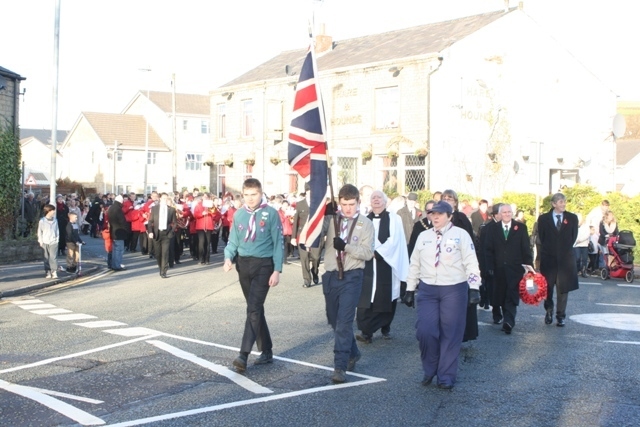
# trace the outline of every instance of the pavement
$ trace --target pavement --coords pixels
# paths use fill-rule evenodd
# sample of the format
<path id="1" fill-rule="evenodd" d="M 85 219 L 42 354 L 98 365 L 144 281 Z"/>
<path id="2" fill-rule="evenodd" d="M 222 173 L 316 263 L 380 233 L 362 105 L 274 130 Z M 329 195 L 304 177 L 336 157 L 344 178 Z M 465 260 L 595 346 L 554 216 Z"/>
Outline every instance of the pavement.
<path id="1" fill-rule="evenodd" d="M 66 272 L 66 256 L 58 256 L 58 279 L 46 279 L 43 261 L 24 262 L 0 265 L 0 298 L 9 297 L 26 294 L 33 291 L 65 282 L 76 280 L 106 270 L 106 252 L 104 248 L 104 242 L 102 238 L 92 238 L 88 236 L 80 236 L 85 243 L 82 249 L 81 269 L 79 273 L 73 274 Z"/>

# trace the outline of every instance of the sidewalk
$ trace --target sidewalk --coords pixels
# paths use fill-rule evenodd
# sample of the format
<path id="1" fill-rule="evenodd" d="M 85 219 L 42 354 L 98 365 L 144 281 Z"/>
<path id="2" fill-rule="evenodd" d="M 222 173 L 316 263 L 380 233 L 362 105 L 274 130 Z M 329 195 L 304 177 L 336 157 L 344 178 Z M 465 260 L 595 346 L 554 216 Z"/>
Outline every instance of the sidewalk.
<path id="1" fill-rule="evenodd" d="M 69 273 L 64 270 L 66 266 L 66 256 L 59 256 L 57 258 L 59 267 L 57 279 L 46 279 L 45 276 L 43 261 L 26 262 L 10 264 L 0 265 L 0 298 L 15 296 L 25 294 L 35 290 L 76 279 L 78 275 Z M 85 277 L 106 268 L 106 253 L 104 249 L 104 241 L 100 238 L 93 238 L 83 235 L 81 237 L 85 244 L 82 249 L 82 268 L 80 276 Z"/>

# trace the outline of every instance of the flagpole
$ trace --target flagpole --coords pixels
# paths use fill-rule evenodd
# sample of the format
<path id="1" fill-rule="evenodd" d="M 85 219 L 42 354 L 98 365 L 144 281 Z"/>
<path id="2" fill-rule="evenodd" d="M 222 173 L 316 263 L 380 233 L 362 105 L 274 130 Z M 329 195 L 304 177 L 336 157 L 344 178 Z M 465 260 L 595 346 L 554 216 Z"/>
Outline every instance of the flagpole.
<path id="1" fill-rule="evenodd" d="M 334 197 L 334 191 L 332 178 L 331 157 L 329 153 L 328 142 L 328 136 L 326 126 L 324 110 L 324 105 L 319 83 L 318 85 L 317 83 L 316 88 L 322 133 L 324 137 L 325 150 L 327 159 L 327 167 L 328 181 L 330 192 L 330 200 L 329 204 L 334 211 L 333 220 L 335 236 L 340 236 L 340 227 L 337 213 L 338 211 L 338 204 Z M 315 22 L 315 11 L 313 21 L 309 27 L 310 45 L 314 75 L 319 82 L 319 77 L 315 55 L 315 39 L 313 34 Z M 341 281 L 343 279 L 344 269 L 342 261 L 342 257 L 339 252 L 336 258 L 338 267 L 338 277 Z"/>

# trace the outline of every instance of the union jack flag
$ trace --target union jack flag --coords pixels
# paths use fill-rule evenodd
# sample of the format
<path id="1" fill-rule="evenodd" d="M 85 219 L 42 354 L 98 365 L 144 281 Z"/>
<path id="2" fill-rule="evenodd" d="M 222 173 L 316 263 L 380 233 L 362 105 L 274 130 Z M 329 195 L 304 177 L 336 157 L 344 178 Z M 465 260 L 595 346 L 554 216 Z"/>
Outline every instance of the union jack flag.
<path id="1" fill-rule="evenodd" d="M 290 166 L 305 180 L 309 177 L 310 195 L 309 217 L 298 239 L 299 246 L 312 248 L 319 246 L 325 210 L 326 206 L 325 201 L 328 185 L 327 147 L 324 132 L 324 119 L 322 103 L 315 77 L 316 71 L 316 65 L 312 47 L 310 47 L 303 64 L 297 85 L 288 143 L 288 158 Z"/>

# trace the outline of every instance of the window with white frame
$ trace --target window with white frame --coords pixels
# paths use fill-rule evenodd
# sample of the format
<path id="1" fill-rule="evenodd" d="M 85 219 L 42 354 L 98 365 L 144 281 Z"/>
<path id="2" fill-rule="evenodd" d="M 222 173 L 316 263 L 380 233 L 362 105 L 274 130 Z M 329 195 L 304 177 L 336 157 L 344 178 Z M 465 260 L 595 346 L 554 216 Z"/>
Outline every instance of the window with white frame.
<path id="1" fill-rule="evenodd" d="M 218 139 L 226 139 L 226 104 L 217 104 L 217 135 Z"/>
<path id="2" fill-rule="evenodd" d="M 202 120 L 201 123 L 201 133 L 204 134 L 208 134 L 209 132 L 209 121 L 207 120 Z"/>
<path id="3" fill-rule="evenodd" d="M 251 99 L 242 101 L 242 137 L 253 137 L 253 124 L 254 120 L 253 111 L 253 103 Z"/>
<path id="4" fill-rule="evenodd" d="M 393 87 L 379 88 L 375 90 L 375 129 L 390 129 L 397 128 L 399 125 L 400 107 L 399 100 L 399 88 L 396 86 Z"/>
<path id="5" fill-rule="evenodd" d="M 203 154 L 187 153 L 185 157 L 185 170 L 198 171 L 202 170 L 203 160 Z"/>
<path id="6" fill-rule="evenodd" d="M 147 155 L 147 163 L 148 165 L 152 165 L 156 164 L 156 152 L 148 152 Z"/>
<path id="7" fill-rule="evenodd" d="M 154 191 L 157 191 L 158 189 L 158 185 L 148 184 L 146 188 L 146 194 L 150 194 Z"/>

